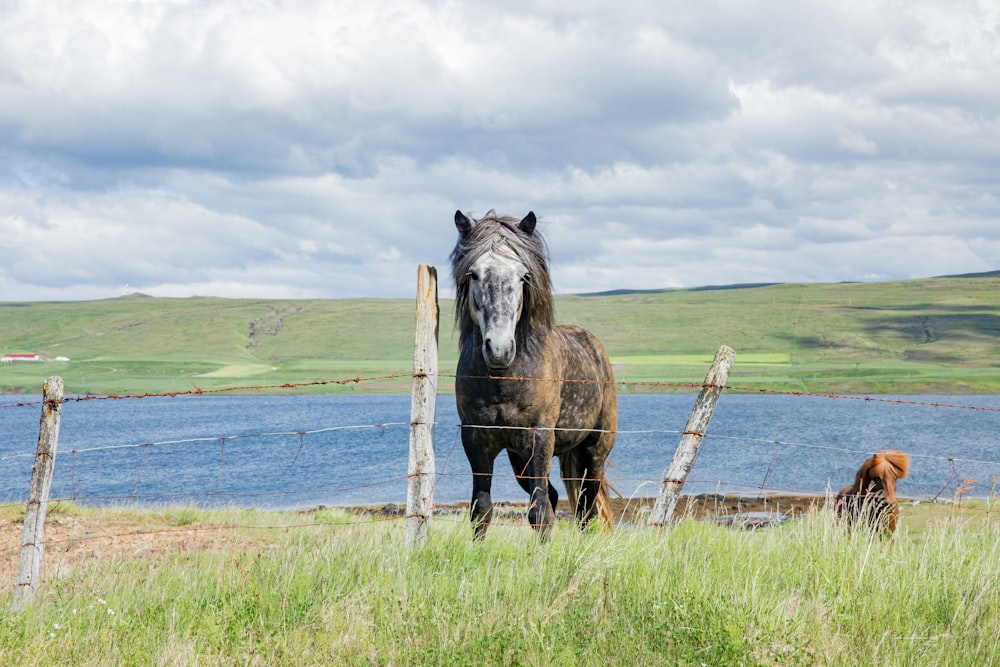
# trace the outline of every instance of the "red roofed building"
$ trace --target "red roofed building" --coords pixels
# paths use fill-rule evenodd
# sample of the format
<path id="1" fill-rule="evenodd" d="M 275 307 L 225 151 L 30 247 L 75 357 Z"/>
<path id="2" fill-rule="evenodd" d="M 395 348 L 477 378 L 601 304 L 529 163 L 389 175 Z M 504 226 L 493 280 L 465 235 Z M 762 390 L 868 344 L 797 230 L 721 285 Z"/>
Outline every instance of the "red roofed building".
<path id="1" fill-rule="evenodd" d="M 5 354 L 0 358 L 0 362 L 29 361 L 41 361 L 39 355 L 32 353 L 8 353 L 10 354 Z"/>

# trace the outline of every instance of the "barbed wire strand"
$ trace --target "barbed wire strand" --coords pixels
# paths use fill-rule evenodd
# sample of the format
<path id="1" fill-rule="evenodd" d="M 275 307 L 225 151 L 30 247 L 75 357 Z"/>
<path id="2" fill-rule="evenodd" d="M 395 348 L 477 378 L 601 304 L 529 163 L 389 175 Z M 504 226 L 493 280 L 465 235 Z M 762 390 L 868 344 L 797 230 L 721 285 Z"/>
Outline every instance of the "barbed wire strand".
<path id="1" fill-rule="evenodd" d="M 162 397 L 196 396 L 240 392 L 259 392 L 334 385 L 358 384 L 388 380 L 409 379 L 426 374 L 410 373 L 399 373 L 365 377 L 358 374 L 352 377 L 273 384 L 238 385 L 206 389 L 197 386 L 190 390 L 171 391 L 163 392 L 92 394 L 64 397 L 62 403 L 93 401 L 139 399 Z M 938 401 L 925 401 L 867 395 L 830 392 L 810 392 L 798 390 L 786 390 L 725 384 L 719 387 L 732 392 L 815 397 L 920 406 L 988 411 L 1000 411 L 1000 407 L 945 403 Z M 697 390 L 715 385 L 695 382 L 629 381 L 556 378 L 548 378 L 525 376 L 479 376 L 444 373 L 438 372 L 437 377 L 444 378 L 488 379 L 508 381 L 601 384 L 612 384 L 625 388 L 631 387 L 688 389 Z M 27 401 L 4 405 L 0 405 L 0 409 L 41 405 L 43 401 Z"/>

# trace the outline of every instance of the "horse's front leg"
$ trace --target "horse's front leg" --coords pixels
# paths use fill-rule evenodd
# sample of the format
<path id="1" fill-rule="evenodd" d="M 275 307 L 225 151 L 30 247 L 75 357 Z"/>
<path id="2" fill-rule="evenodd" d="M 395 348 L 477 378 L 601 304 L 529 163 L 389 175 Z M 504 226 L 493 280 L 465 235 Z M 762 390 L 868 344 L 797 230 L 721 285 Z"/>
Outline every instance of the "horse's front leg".
<path id="1" fill-rule="evenodd" d="M 529 494 L 528 519 L 534 529 L 545 539 L 549 537 L 555 517 L 554 513 L 558 495 L 549 478 L 554 447 L 554 430 L 546 428 L 534 428 L 525 432 L 525 436 L 518 451 L 507 451 L 519 483 Z"/>
<path id="2" fill-rule="evenodd" d="M 463 444 L 473 474 L 472 487 L 472 494 L 470 504 L 470 518 L 474 528 L 474 537 L 480 539 L 485 536 L 493 515 L 493 506 L 491 498 L 492 475 L 494 468 L 495 454 L 490 451 L 488 444 L 479 429 L 463 426 L 461 431 Z"/>

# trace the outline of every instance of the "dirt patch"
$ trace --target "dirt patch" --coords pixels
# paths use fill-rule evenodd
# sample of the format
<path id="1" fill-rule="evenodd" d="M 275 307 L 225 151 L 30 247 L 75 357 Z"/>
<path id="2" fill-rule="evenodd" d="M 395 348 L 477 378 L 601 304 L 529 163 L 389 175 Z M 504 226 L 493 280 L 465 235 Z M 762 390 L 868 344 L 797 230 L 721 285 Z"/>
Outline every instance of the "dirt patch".
<path id="1" fill-rule="evenodd" d="M 121 516 L 110 513 L 81 516 L 59 514 L 47 516 L 45 524 L 45 546 L 42 580 L 97 563 L 119 558 L 138 558 L 169 553 L 178 553 L 247 546 L 248 542 L 245 537 L 230 527 L 199 524 L 183 525 L 156 516 L 137 513 L 131 516 Z M 23 529 L 23 519 L 5 520 L 0 527 L 0 592 L 13 590 L 17 582 Z"/>

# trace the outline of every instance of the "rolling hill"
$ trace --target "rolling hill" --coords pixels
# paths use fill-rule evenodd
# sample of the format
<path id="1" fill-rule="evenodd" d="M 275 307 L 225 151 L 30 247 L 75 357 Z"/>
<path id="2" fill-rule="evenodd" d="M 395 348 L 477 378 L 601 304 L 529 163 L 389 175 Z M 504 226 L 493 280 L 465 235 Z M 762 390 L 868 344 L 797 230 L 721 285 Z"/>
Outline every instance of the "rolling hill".
<path id="1" fill-rule="evenodd" d="M 700 382 L 719 344 L 734 347 L 738 355 L 730 385 L 754 389 L 850 393 L 997 393 L 1000 386 L 1000 271 L 982 274 L 875 283 L 737 285 L 661 291 L 625 291 L 557 297 L 558 321 L 592 328 L 605 341 L 623 391 L 687 391 L 683 384 Z M 37 393 L 47 375 L 63 375 L 68 393 L 147 393 L 302 383 L 329 383 L 302 387 L 299 391 L 409 391 L 414 329 L 414 301 L 407 299 L 265 300 L 204 297 L 175 299 L 134 294 L 119 298 L 82 302 L 0 302 L 0 354 L 37 353 L 46 359 L 69 358 L 45 363 L 17 362 L 0 364 L 0 392 Z M 457 351 L 451 300 L 441 300 L 441 389 L 447 390 Z"/>

